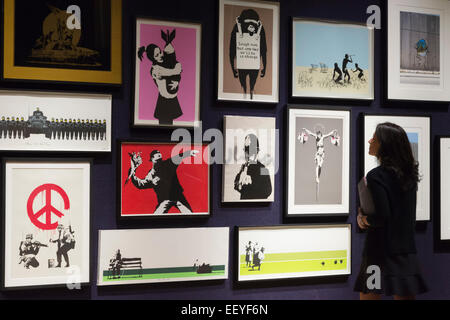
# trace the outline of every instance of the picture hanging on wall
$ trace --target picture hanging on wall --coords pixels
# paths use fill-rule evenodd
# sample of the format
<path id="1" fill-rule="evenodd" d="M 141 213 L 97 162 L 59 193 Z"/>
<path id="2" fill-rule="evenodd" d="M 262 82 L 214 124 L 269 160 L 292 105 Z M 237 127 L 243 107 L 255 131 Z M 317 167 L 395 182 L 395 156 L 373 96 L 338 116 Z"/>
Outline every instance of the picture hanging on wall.
<path id="1" fill-rule="evenodd" d="M 439 177 L 440 181 L 439 188 L 439 196 L 440 200 L 439 204 L 440 210 L 439 215 L 440 213 L 439 221 L 440 219 L 440 235 L 439 239 L 447 241 L 450 240 L 450 197 L 448 196 L 450 192 L 450 169 L 448 164 L 450 163 L 450 137 L 447 136 L 438 138 L 439 144 L 439 148 L 438 150 L 439 154 L 438 158 L 439 162 L 439 168 L 440 172 Z"/>
<path id="2" fill-rule="evenodd" d="M 219 8 L 219 33 L 218 38 L 219 42 L 218 77 L 218 100 L 277 103 L 279 99 L 279 54 L 280 6 L 279 2 L 258 1 L 220 0 Z"/>
<path id="3" fill-rule="evenodd" d="M 145 217 L 208 217 L 210 213 L 210 170 L 208 145 L 194 144 L 161 143 L 155 142 L 119 141 L 118 178 L 118 216 L 122 219 Z"/>
<path id="4" fill-rule="evenodd" d="M 63 1 L 57 0 L 5 0 L 3 18 L 4 25 L 3 44 L 3 79 L 10 80 L 21 80 L 77 83 L 84 84 L 122 85 L 122 0 L 100 0 L 96 1 L 86 0 Z M 25 22 L 23 12 L 34 13 L 27 15 Z"/>
<path id="5" fill-rule="evenodd" d="M 400 126 L 406 131 L 411 145 L 414 157 L 419 164 L 419 172 L 421 179 L 418 186 L 416 218 L 417 221 L 430 221 L 430 210 L 431 206 L 430 199 L 431 173 L 430 154 L 431 150 L 430 146 L 431 136 L 430 138 L 431 118 L 428 116 L 418 116 L 404 115 L 400 116 L 394 115 L 371 115 L 365 114 L 364 117 L 364 177 L 370 171 L 379 165 L 377 161 L 376 157 L 369 155 L 369 145 L 368 141 L 372 138 L 376 130 L 378 124 L 386 122 L 390 122 Z"/>
<path id="6" fill-rule="evenodd" d="M 225 143 L 225 162 L 223 168 L 223 202 L 273 202 L 275 197 L 274 183 L 276 166 L 276 119 L 272 117 L 257 117 L 225 116 L 224 121 Z"/>
<path id="7" fill-rule="evenodd" d="M 450 23 L 450 3 L 446 0 L 431 0 L 426 2 L 418 0 L 388 0 L 388 57 L 387 61 L 388 99 L 401 100 L 446 101 L 450 101 L 450 64 L 444 59 L 450 54 L 450 42 L 448 35 Z"/>
<path id="8" fill-rule="evenodd" d="M 339 276 L 351 275 L 351 224 L 337 224 L 332 225 L 273 226 L 255 227 L 236 227 L 235 262 L 235 278 L 238 283 L 260 281 L 316 277 Z"/>
<path id="9" fill-rule="evenodd" d="M 133 125 L 139 127 L 153 126 L 172 127 L 198 127 L 200 119 L 200 83 L 202 30 L 200 23 L 165 21 L 143 18 L 137 18 L 135 26 L 136 44 L 134 58 L 135 64 Z"/>
<path id="10" fill-rule="evenodd" d="M 228 279 L 229 233 L 229 228 L 177 228 L 175 229 L 106 230 L 99 230 L 98 278 L 97 285 L 104 286 L 151 283 L 219 280 Z"/>
<path id="11" fill-rule="evenodd" d="M 3 251 L 2 276 L 2 287 L 7 290 L 33 287 L 64 286 L 89 283 L 90 253 L 90 177 L 91 160 L 68 159 L 4 159 L 3 164 L 3 224 L 2 247 Z"/>
<path id="12" fill-rule="evenodd" d="M 311 20 L 298 18 L 294 18 L 292 28 L 293 40 L 292 83 L 292 97 L 301 97 L 330 98 L 361 99 L 374 100 L 374 29 L 364 24 L 346 23 L 335 21 Z"/>
<path id="13" fill-rule="evenodd" d="M 350 109 L 326 107 L 288 106 L 288 144 L 286 198 L 287 208 L 285 217 L 341 215 L 349 215 L 350 161 Z"/>
<path id="14" fill-rule="evenodd" d="M 112 95 L 63 93 L 36 91 L 0 91 L 0 104 L 2 108 L 0 112 L 0 151 L 33 151 L 40 152 L 47 151 L 82 152 L 111 152 L 111 123 Z"/>

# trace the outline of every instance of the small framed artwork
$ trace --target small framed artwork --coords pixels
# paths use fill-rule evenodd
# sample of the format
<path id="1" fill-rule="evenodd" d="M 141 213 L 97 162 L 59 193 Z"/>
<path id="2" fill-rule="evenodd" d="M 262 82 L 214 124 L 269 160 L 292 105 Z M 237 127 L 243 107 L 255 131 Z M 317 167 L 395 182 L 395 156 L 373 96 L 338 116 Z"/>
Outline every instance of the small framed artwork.
<path id="1" fill-rule="evenodd" d="M 336 21 L 314 20 L 294 18 L 292 26 L 293 41 L 292 50 L 292 97 L 334 98 L 374 100 L 374 29 L 365 24 L 347 23 Z"/>
<path id="2" fill-rule="evenodd" d="M 450 162 L 450 137 L 446 136 L 444 137 L 439 137 L 439 150 L 438 148 L 439 156 L 439 166 L 440 174 L 439 195 L 440 201 L 439 205 L 440 209 L 440 241 L 446 241 L 450 240 L 450 198 L 448 197 L 450 188 L 450 169 L 448 165 Z"/>
<path id="3" fill-rule="evenodd" d="M 274 184 L 276 165 L 276 137 L 278 136 L 276 130 L 276 119 L 272 117 L 257 117 L 225 116 L 224 121 L 225 143 L 225 162 L 223 168 L 223 202 L 273 202 L 275 190 Z"/>
<path id="4" fill-rule="evenodd" d="M 209 151 L 208 144 L 186 144 L 151 142 L 119 141 L 118 178 L 118 215 L 120 219 L 150 217 L 208 217 L 210 213 L 210 174 Z"/>
<path id="5" fill-rule="evenodd" d="M 111 152 L 111 129 L 112 95 L 49 92 L 35 91 L 0 91 L 0 104 L 3 108 L 0 112 L 0 151 L 33 151 L 90 152 Z"/>
<path id="6" fill-rule="evenodd" d="M 237 283 L 246 283 L 265 280 L 269 281 L 304 278 L 340 276 L 347 276 L 351 274 L 351 224 L 331 224 L 329 225 L 274 226 L 254 227 L 236 227 L 235 257 L 234 266 Z"/>
<path id="7" fill-rule="evenodd" d="M 68 159 L 3 159 L 3 191 L 2 258 L 2 288 L 6 290 L 17 289 L 37 288 L 51 286 L 66 286 L 89 283 L 90 253 L 90 198 L 91 160 Z"/>
<path id="8" fill-rule="evenodd" d="M 397 100 L 442 101 L 450 101 L 450 65 L 444 58 L 450 54 L 450 42 L 448 36 L 450 21 L 450 3 L 445 0 L 432 0 L 424 2 L 419 0 L 388 0 L 388 57 L 387 61 L 388 99 Z"/>
<path id="9" fill-rule="evenodd" d="M 287 206 L 286 217 L 325 216 L 349 215 L 350 164 L 350 123 L 351 113 L 350 109 L 341 108 L 323 107 L 288 106 L 288 143 L 286 199 Z"/>
<path id="10" fill-rule="evenodd" d="M 229 228 L 190 228 L 182 229 L 117 230 L 99 230 L 98 278 L 97 286 L 125 285 L 151 283 L 219 280 L 228 279 L 229 233 Z"/>
<path id="11" fill-rule="evenodd" d="M 232 0 L 219 0 L 219 38 L 218 83 L 218 100 L 275 103 L 279 103 L 279 44 L 280 22 L 280 4 L 276 2 L 247 0 L 248 1 Z"/>
<path id="12" fill-rule="evenodd" d="M 157 126 L 168 127 L 198 127 L 200 119 L 200 83 L 202 31 L 201 23 L 166 21 L 144 18 L 137 18 L 135 26 L 136 42 L 134 56 L 135 65 L 133 125 L 137 127 Z"/>
<path id="13" fill-rule="evenodd" d="M 5 0 L 3 16 L 4 27 L 3 32 L 3 80 L 19 80 L 108 85 L 122 85 L 122 0 L 101 0 L 97 1 L 83 0 L 64 1 L 54 0 L 36 0 L 31 2 L 24 0 Z M 32 12 L 24 24 L 20 22 L 23 18 L 23 12 Z"/>
<path id="14" fill-rule="evenodd" d="M 416 218 L 417 221 L 429 221 L 431 204 L 430 200 L 431 176 L 431 165 L 430 161 L 431 143 L 431 135 L 430 131 L 431 125 L 431 118 L 427 116 L 395 115 L 373 115 L 365 114 L 364 117 L 364 175 L 379 165 L 377 159 L 369 154 L 369 145 L 368 141 L 373 137 L 378 124 L 386 122 L 390 122 L 401 126 L 406 132 L 410 141 L 414 157 L 419 164 L 419 172 L 421 180 L 418 186 Z"/>

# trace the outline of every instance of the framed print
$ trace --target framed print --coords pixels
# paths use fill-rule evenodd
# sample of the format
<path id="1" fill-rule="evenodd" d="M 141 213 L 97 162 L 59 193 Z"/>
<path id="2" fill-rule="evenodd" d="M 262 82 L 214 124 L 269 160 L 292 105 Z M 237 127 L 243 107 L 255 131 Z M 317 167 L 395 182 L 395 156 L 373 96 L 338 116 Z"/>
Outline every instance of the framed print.
<path id="1" fill-rule="evenodd" d="M 288 143 L 286 199 L 287 206 L 286 217 L 342 215 L 349 215 L 350 164 L 350 109 L 334 109 L 330 107 L 318 107 L 288 106 Z"/>
<path id="2" fill-rule="evenodd" d="M 335 21 L 311 20 L 294 17 L 292 27 L 293 40 L 292 51 L 292 97 L 338 98 L 374 100 L 374 29 L 364 24 L 350 23 Z"/>
<path id="3" fill-rule="evenodd" d="M 200 81 L 202 32 L 201 23 L 165 21 L 143 18 L 137 18 L 135 27 L 136 41 L 134 56 L 135 61 L 134 112 L 133 125 L 141 127 L 150 126 L 177 127 L 198 127 L 200 119 Z"/>
<path id="4" fill-rule="evenodd" d="M 388 89 L 388 99 L 401 100 L 446 101 L 450 101 L 450 65 L 444 58 L 449 55 L 450 43 L 448 31 L 450 26 L 450 3 L 445 0 L 430 0 L 425 2 L 418 0 L 388 0 L 388 67 L 387 71 Z"/>
<path id="5" fill-rule="evenodd" d="M 234 265 L 237 283 L 253 282 L 255 281 L 289 279 L 334 276 L 343 276 L 351 274 L 351 224 L 346 224 L 328 225 L 275 226 L 255 227 L 236 227 L 236 238 L 235 249 L 236 255 Z"/>
<path id="6" fill-rule="evenodd" d="M 68 159 L 3 159 L 3 206 L 2 253 L 3 257 L 2 270 L 2 288 L 7 290 L 54 286 L 72 286 L 74 281 L 81 284 L 89 283 L 90 251 L 90 192 L 91 160 Z"/>
<path id="7" fill-rule="evenodd" d="M 102 286 L 151 283 L 217 280 L 228 279 L 229 233 L 229 228 L 189 228 L 185 229 L 110 230 L 99 230 L 98 278 L 97 285 Z"/>
<path id="8" fill-rule="evenodd" d="M 73 0 L 69 1 L 61 0 L 39 0 L 31 1 L 21 0 L 5 0 L 3 16 L 4 27 L 3 32 L 3 79 L 7 80 L 63 82 L 85 84 L 122 85 L 122 0 Z M 33 12 L 23 24 L 23 12 Z"/>
<path id="9" fill-rule="evenodd" d="M 100 152 L 111 152 L 111 128 L 112 96 L 110 95 L 32 91 L 0 91 L 0 104 L 3 108 L 0 112 L 0 151 L 29 151 Z"/>
<path id="10" fill-rule="evenodd" d="M 279 103 L 279 47 L 280 19 L 280 6 L 278 2 L 261 1 L 219 0 L 219 32 L 218 91 L 218 100 L 224 100 L 254 102 Z"/>
<path id="11" fill-rule="evenodd" d="M 277 135 L 276 128 L 276 119 L 272 117 L 257 117 L 225 116 L 224 121 L 225 143 L 225 162 L 223 166 L 223 185 L 222 202 L 273 202 L 275 190 L 274 185 L 276 165 L 276 139 Z"/>
<path id="12" fill-rule="evenodd" d="M 386 115 L 372 115 L 364 114 L 364 176 L 371 170 L 379 165 L 376 158 L 369 155 L 369 146 L 368 141 L 372 138 L 378 124 L 386 122 L 394 123 L 402 127 L 406 132 L 410 141 L 414 156 L 419 165 L 419 172 L 421 180 L 418 186 L 416 220 L 419 221 L 429 221 L 431 204 L 430 199 L 430 189 L 431 173 L 430 154 L 431 150 L 430 143 L 431 139 L 430 134 L 431 122 L 431 118 L 427 116 L 408 116 Z"/>
<path id="13" fill-rule="evenodd" d="M 119 167 L 118 200 L 119 218 L 156 217 L 208 217 L 210 213 L 210 169 L 208 144 L 185 144 L 154 142 L 119 141 L 119 156 L 118 163 Z"/>
<path id="14" fill-rule="evenodd" d="M 439 189 L 439 195 L 440 201 L 439 205 L 440 209 L 440 240 L 450 240 L 450 200 L 448 196 L 450 191 L 449 192 L 450 184 L 450 169 L 448 165 L 450 162 L 450 137 L 439 137 L 439 160 L 439 182 L 440 180 Z"/>

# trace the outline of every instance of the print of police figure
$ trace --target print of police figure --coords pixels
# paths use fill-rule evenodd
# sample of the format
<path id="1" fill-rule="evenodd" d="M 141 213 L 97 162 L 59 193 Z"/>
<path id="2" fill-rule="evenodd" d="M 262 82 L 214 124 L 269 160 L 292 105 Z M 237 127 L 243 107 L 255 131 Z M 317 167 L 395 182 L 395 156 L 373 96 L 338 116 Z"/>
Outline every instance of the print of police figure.
<path id="1" fill-rule="evenodd" d="M 240 200 L 248 200 L 267 199 L 272 193 L 272 186 L 269 171 L 258 159 L 258 155 L 260 151 L 259 142 L 257 136 L 253 134 L 249 134 L 245 138 L 244 150 L 245 154 L 245 162 L 241 167 L 235 178 L 234 185 L 234 189 L 241 194 Z"/>
<path id="2" fill-rule="evenodd" d="M 267 47 L 265 30 L 258 14 L 254 9 L 247 9 L 242 11 L 241 15 L 236 18 L 236 23 L 232 31 L 231 35 L 229 55 L 232 71 L 235 78 L 239 78 L 240 83 L 246 99 L 248 90 L 247 79 L 249 79 L 250 99 L 253 99 L 254 91 L 258 76 L 264 77 L 266 75 L 267 59 Z"/>

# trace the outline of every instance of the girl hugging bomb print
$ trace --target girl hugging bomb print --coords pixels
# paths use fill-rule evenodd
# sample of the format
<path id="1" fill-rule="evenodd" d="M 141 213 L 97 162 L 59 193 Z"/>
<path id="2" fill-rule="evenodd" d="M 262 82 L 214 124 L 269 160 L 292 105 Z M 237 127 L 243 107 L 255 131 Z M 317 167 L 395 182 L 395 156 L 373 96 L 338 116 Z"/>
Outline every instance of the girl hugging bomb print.
<path id="1" fill-rule="evenodd" d="M 176 29 L 171 32 L 167 29 L 167 33 L 161 30 L 162 39 L 166 42 L 164 50 L 161 50 L 156 44 L 151 44 L 146 47 L 139 48 L 138 57 L 142 61 L 145 52 L 147 57 L 153 64 L 150 73 L 158 89 L 159 94 L 155 110 L 154 117 L 159 120 L 160 124 L 173 125 L 173 120 L 180 117 L 183 113 L 180 106 L 178 98 L 178 92 L 181 79 L 182 68 L 180 63 L 176 60 L 176 54 L 172 42 L 175 38 L 176 34 Z"/>
<path id="2" fill-rule="evenodd" d="M 196 127 L 200 119 L 200 76 L 201 54 L 201 25 L 197 23 L 175 22 L 138 18 L 136 22 L 135 73 L 134 126 Z"/>

